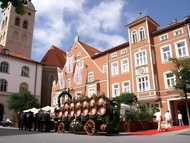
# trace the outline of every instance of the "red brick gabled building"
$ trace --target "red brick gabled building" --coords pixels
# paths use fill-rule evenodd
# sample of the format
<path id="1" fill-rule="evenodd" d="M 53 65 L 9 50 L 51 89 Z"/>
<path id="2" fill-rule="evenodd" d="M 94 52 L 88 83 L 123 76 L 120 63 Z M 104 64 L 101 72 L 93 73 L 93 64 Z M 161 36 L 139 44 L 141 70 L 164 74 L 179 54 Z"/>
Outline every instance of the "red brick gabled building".
<path id="1" fill-rule="evenodd" d="M 183 115 L 185 124 L 187 121 L 187 116 L 184 101 L 179 94 L 172 88 L 175 83 L 175 77 L 171 72 L 172 64 L 169 60 L 169 58 L 174 57 L 181 58 L 190 56 L 190 17 L 186 17 L 181 21 L 177 21 L 162 29 L 158 29 L 159 25 L 152 19 L 148 16 L 137 18 L 134 22 L 127 25 L 129 41 L 120 45 L 102 52 L 79 41 L 78 37 L 76 38 L 74 43 L 66 57 L 66 63 L 63 69 L 62 75 L 64 83 L 63 83 L 61 88 L 59 82 L 53 87 L 52 98 L 52 106 L 57 106 L 57 97 L 63 90 L 72 89 L 71 95 L 74 97 L 81 95 L 90 97 L 93 93 L 98 94 L 103 91 L 107 97 L 111 98 L 119 95 L 123 92 L 134 92 L 137 96 L 139 102 L 158 106 L 161 110 L 162 114 L 164 114 L 166 110 L 170 110 L 174 123 L 177 123 L 177 111 L 180 110 Z"/>

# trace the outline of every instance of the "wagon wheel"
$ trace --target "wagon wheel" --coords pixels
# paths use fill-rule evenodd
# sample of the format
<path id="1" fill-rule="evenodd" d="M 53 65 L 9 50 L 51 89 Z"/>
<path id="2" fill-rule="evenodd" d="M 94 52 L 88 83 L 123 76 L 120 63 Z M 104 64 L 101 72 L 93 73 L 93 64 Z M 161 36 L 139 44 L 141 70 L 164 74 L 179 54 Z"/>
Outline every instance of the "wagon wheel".
<path id="1" fill-rule="evenodd" d="M 58 128 L 58 133 L 64 133 L 64 127 L 65 127 L 64 123 L 59 123 Z"/>
<path id="2" fill-rule="evenodd" d="M 84 126 L 84 129 L 88 135 L 93 135 L 95 132 L 95 128 L 96 130 L 95 126 L 96 128 L 95 123 L 94 121 L 90 119 L 91 120 L 88 120 Z"/>

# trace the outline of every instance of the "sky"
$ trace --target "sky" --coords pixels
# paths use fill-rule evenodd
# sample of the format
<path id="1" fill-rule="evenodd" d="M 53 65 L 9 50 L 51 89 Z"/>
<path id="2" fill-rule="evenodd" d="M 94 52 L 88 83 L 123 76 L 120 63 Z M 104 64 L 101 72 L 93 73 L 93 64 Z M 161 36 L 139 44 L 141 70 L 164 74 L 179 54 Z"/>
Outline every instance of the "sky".
<path id="1" fill-rule="evenodd" d="M 34 33 L 33 37 L 32 56 L 31 58 L 35 60 L 40 62 L 43 57 L 51 46 L 53 45 L 63 50 L 64 51 L 68 51 L 71 46 L 73 46 L 75 36 L 79 36 L 80 41 L 92 46 L 100 51 L 104 51 L 108 49 L 121 44 L 128 41 L 128 35 L 127 28 L 124 26 L 135 20 L 139 15 L 139 11 L 144 16 L 148 15 L 160 25 L 160 29 L 170 24 L 176 18 L 181 21 L 185 16 L 190 15 L 190 0 L 32 0 L 33 3 L 36 9 Z"/>

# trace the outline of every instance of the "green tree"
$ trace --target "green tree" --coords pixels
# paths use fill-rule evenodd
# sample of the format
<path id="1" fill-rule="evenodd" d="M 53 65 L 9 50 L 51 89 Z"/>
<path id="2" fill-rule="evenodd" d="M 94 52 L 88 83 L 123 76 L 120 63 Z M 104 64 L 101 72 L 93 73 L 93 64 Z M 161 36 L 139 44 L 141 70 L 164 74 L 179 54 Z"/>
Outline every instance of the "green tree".
<path id="1" fill-rule="evenodd" d="M 136 95 L 133 93 L 128 92 L 124 92 L 120 94 L 119 98 L 121 102 L 122 103 L 130 105 L 136 104 L 138 100 L 137 99 Z"/>
<path id="2" fill-rule="evenodd" d="M 24 15 L 26 11 L 25 6 L 24 7 L 23 2 L 24 4 L 28 1 L 24 0 L 0 0 L 1 4 L 1 8 L 3 9 L 7 7 L 9 2 L 11 2 L 14 7 L 15 7 L 15 11 L 17 14 Z"/>
<path id="3" fill-rule="evenodd" d="M 32 95 L 31 94 L 30 92 L 24 92 L 20 93 L 15 93 L 11 95 L 7 102 L 8 102 L 8 109 L 11 110 L 16 113 L 20 111 L 21 111 L 31 108 L 35 107 L 37 108 L 39 107 L 39 103 L 38 103 L 36 98 Z"/>
<path id="4" fill-rule="evenodd" d="M 189 126 L 189 130 L 190 128 L 190 122 L 189 109 L 188 104 L 187 93 L 190 89 L 190 58 L 181 58 L 183 59 L 172 58 L 171 61 L 173 62 L 173 66 L 172 70 L 171 70 L 176 77 L 176 84 L 174 86 L 175 90 L 176 89 L 182 90 L 184 94 L 186 107 L 188 120 Z"/>

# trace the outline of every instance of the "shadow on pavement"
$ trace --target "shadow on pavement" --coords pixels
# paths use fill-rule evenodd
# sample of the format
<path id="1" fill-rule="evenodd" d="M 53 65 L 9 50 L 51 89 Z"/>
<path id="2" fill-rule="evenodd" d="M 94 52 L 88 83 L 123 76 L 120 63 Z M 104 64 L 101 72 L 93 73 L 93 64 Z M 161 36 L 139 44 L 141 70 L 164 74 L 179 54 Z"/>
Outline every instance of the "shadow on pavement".
<path id="1" fill-rule="evenodd" d="M 28 135 L 32 134 L 47 133 L 53 133 L 51 132 L 40 132 L 32 130 L 33 131 L 24 130 L 20 130 L 17 128 L 4 127 L 0 127 L 0 138 L 2 136 L 6 136 L 21 135 Z"/>

